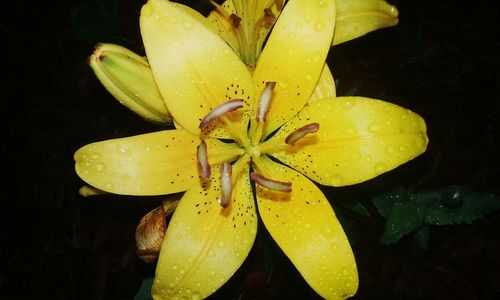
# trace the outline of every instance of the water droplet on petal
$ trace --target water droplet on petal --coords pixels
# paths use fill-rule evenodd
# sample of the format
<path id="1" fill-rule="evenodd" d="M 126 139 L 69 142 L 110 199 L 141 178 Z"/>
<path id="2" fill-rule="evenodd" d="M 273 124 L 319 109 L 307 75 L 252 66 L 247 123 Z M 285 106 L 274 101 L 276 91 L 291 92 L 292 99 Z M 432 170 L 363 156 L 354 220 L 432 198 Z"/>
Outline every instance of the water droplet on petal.
<path id="1" fill-rule="evenodd" d="M 318 20 L 315 25 L 314 29 L 318 32 L 322 31 L 323 30 L 325 26 L 325 22 L 321 20 Z"/>
<path id="2" fill-rule="evenodd" d="M 368 126 L 368 131 L 372 133 L 375 133 L 379 131 L 380 130 L 380 126 L 376 123 L 373 123 Z"/>
<path id="3" fill-rule="evenodd" d="M 341 107 L 347 110 L 348 109 L 352 109 L 350 108 L 354 107 L 354 101 L 353 101 L 349 99 L 344 99 L 341 103 Z"/>
<path id="4" fill-rule="evenodd" d="M 193 24 L 190 21 L 186 20 L 184 22 L 183 20 L 183 25 L 185 29 L 189 30 L 193 28 Z"/>
<path id="5" fill-rule="evenodd" d="M 97 165 L 96 163 L 96 168 L 98 172 L 103 172 L 105 168 L 105 167 L 103 163 L 98 163 Z"/>

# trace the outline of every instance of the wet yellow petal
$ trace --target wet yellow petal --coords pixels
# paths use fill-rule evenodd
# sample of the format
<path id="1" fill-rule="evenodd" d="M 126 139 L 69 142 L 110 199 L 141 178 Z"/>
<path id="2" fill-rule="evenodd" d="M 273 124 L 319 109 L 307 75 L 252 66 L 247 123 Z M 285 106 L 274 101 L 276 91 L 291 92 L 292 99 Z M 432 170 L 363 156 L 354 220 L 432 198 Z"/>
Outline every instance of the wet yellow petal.
<path id="1" fill-rule="evenodd" d="M 309 101 L 309 102 L 327 98 L 334 97 L 336 96 L 336 88 L 334 79 L 332 74 L 327 64 L 325 63 L 321 74 L 314 91 Z"/>
<path id="2" fill-rule="evenodd" d="M 392 169 L 414 158 L 424 152 L 428 142 L 425 122 L 419 115 L 396 105 L 378 100 L 360 97 L 340 97 L 316 101 L 311 103 L 292 120 L 281 128 L 279 132 L 262 147 L 264 152 L 273 152 L 272 155 L 312 179 L 324 185 L 337 186 L 350 185 L 368 180 Z M 320 127 L 318 132 L 307 136 L 292 146 L 284 145 L 285 138 L 296 129 L 314 122 L 318 122 Z"/>
<path id="3" fill-rule="evenodd" d="M 94 52 L 89 58 L 89 64 L 97 77 L 108 91 L 122 104 L 126 106 L 137 114 L 146 119 L 157 123 L 166 124 L 171 124 L 171 117 L 165 105 L 154 80 L 148 63 L 146 59 L 123 47 L 111 44 L 101 44 L 96 47 Z"/>
<path id="4" fill-rule="evenodd" d="M 398 23 L 398 11 L 396 7 L 387 3 L 383 0 L 336 0 L 337 12 L 335 33 L 333 39 L 333 46 L 356 38 L 375 30 L 387 27 L 394 26 Z"/>
<path id="5" fill-rule="evenodd" d="M 356 293 L 358 282 L 357 268 L 351 248 L 342 228 L 337 219 L 331 206 L 320 190 L 308 179 L 292 169 L 276 163 L 263 156 L 261 161 L 258 165 L 258 171 L 273 179 L 292 183 L 292 193 L 285 193 L 273 192 L 256 185 L 256 192 L 259 213 L 267 229 L 283 251 L 289 258 L 312 288 L 323 297 L 329 299 L 344 299 Z"/>
<path id="6" fill-rule="evenodd" d="M 335 1 L 331 0 L 312 1 L 308 0 L 290 0 L 283 10 L 258 61 L 254 74 L 254 80 L 256 87 L 256 91 L 262 91 L 266 82 L 276 82 L 274 93 L 264 132 L 264 137 L 270 133 L 290 119 L 301 109 L 311 96 L 322 71 L 327 53 L 332 40 L 335 20 Z"/>
<path id="7" fill-rule="evenodd" d="M 188 9 L 181 5 L 164 0 L 151 0 L 142 8 L 140 21 L 142 36 L 149 62 L 159 89 L 168 108 L 177 123 L 187 130 L 194 134 L 200 134 L 199 123 L 213 108 L 231 99 L 243 99 L 245 103 L 243 108 L 230 114 L 227 118 L 234 128 L 222 128 L 222 121 L 213 125 L 220 131 L 229 131 L 232 136 L 246 132 L 247 120 L 244 115 L 253 104 L 253 86 L 250 73 L 245 66 L 227 44 L 206 25 L 207 21 L 204 17 L 193 11 L 188 12 Z M 227 136 L 222 133 L 214 134 L 218 136 Z"/>
<path id="8" fill-rule="evenodd" d="M 199 138 L 183 130 L 169 130 L 159 132 L 93 143 L 80 148 L 74 155 L 76 172 L 87 183 L 101 190 L 115 194 L 138 195 L 157 195 L 173 193 L 187 190 L 198 181 L 196 149 L 200 142 Z M 206 139 L 210 163 L 214 164 L 234 158 L 241 153 L 241 149 L 237 148 L 234 144 L 226 144 L 214 139 Z"/>
<path id="9" fill-rule="evenodd" d="M 217 29 L 218 33 L 221 37 L 236 53 L 240 53 L 238 40 L 235 29 L 232 25 L 229 20 L 230 15 L 235 12 L 232 0 L 226 0 L 223 4 L 211 11 L 207 18 L 214 26 Z"/>
<path id="10" fill-rule="evenodd" d="M 156 276 L 152 291 L 154 299 L 199 299 L 207 297 L 214 292 L 228 280 L 241 265 L 251 249 L 255 238 L 257 226 L 257 215 L 255 210 L 252 192 L 248 176 L 248 164 L 238 178 L 233 180 L 236 184 L 233 193 L 233 201 L 225 210 L 217 203 L 220 196 L 220 174 L 218 168 L 215 168 L 209 185 L 204 188 L 198 184 L 186 192 L 179 204 L 169 225 L 162 247 L 156 271 Z"/>

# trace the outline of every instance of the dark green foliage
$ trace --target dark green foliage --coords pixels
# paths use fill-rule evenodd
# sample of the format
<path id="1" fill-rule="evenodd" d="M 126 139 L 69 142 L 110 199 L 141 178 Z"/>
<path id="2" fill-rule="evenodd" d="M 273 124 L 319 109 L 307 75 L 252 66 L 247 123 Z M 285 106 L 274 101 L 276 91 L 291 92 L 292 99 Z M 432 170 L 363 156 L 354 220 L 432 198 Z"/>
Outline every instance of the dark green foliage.
<path id="1" fill-rule="evenodd" d="M 402 188 L 372 199 L 373 203 L 382 217 L 386 218 L 387 222 L 383 233 L 380 242 L 385 245 L 395 243 L 404 236 L 410 233 L 417 231 L 415 238 L 418 246 L 424 249 L 428 248 L 428 239 L 429 233 L 427 225 L 448 225 L 464 223 L 470 224 L 473 221 L 496 209 L 500 208 L 500 198 L 490 193 L 482 192 L 474 192 L 462 187 L 454 186 L 442 188 L 438 191 L 430 191 L 413 193 L 404 188 Z"/>
<path id="2" fill-rule="evenodd" d="M 134 300 L 151 300 L 151 289 L 153 282 L 154 278 L 144 278 L 142 282 L 138 292 L 134 298 Z"/>

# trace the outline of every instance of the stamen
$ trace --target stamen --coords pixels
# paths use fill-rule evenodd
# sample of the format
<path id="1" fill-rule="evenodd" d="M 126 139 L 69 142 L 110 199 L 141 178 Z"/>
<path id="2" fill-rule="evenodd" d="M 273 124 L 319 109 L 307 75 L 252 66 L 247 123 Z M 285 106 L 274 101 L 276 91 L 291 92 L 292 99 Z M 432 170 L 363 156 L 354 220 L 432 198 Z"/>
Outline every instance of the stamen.
<path id="1" fill-rule="evenodd" d="M 276 17 L 270 8 L 265 8 L 264 11 L 264 15 L 262 19 L 262 26 L 269 29 L 273 26 L 276 21 Z"/>
<path id="2" fill-rule="evenodd" d="M 291 188 L 292 184 L 293 183 L 287 182 L 283 182 L 267 178 L 260 174 L 255 172 L 251 172 L 250 176 L 251 180 L 262 186 L 272 190 L 280 192 L 289 193 L 293 190 Z"/>
<path id="3" fill-rule="evenodd" d="M 221 164 L 220 168 L 221 178 L 221 197 L 219 200 L 219 204 L 224 208 L 228 207 L 232 198 L 232 168 L 230 163 L 226 162 L 222 164 Z"/>
<path id="4" fill-rule="evenodd" d="M 266 82 L 266 85 L 260 97 L 259 102 L 257 114 L 256 118 L 258 122 L 266 121 L 268 112 L 272 97 L 272 93 L 275 87 L 276 83 L 277 82 Z"/>
<path id="5" fill-rule="evenodd" d="M 226 102 L 214 108 L 211 112 L 206 115 L 200 123 L 199 127 L 202 131 L 203 130 L 214 120 L 218 118 L 227 113 L 234 111 L 243 107 L 243 100 L 241 99 L 234 99 Z"/>
<path id="6" fill-rule="evenodd" d="M 234 29 L 238 29 L 239 26 L 241 21 L 241 18 L 236 15 L 237 14 L 232 13 L 230 16 L 230 20 L 231 24 L 232 25 Z"/>
<path id="7" fill-rule="evenodd" d="M 286 137 L 288 138 L 285 139 L 285 143 L 291 145 L 295 145 L 295 143 L 301 139 L 306 135 L 310 133 L 314 133 L 318 131 L 319 129 L 319 124 L 317 123 L 313 123 L 306 125 L 296 130 Z"/>
<path id="8" fill-rule="evenodd" d="M 204 179 L 207 180 L 209 179 L 211 175 L 211 171 L 210 166 L 208 160 L 207 146 L 205 141 L 202 140 L 200 144 L 197 148 L 197 165 L 200 176 Z"/>

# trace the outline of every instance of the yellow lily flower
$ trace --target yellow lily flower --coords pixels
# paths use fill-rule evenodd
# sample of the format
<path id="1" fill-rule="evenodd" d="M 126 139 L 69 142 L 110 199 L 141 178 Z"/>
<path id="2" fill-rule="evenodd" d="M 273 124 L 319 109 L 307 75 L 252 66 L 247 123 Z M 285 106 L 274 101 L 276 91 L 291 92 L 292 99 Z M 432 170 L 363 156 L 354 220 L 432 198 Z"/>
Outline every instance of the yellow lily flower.
<path id="1" fill-rule="evenodd" d="M 185 192 L 172 216 L 162 244 L 152 293 L 155 299 L 205 298 L 225 283 L 241 265 L 249 253 L 257 233 L 257 210 L 268 231 L 311 287 L 321 296 L 328 299 L 344 299 L 355 294 L 358 284 L 356 263 L 349 243 L 328 201 L 312 180 L 328 186 L 345 186 L 365 181 L 392 169 L 424 152 L 427 144 L 425 121 L 413 112 L 383 101 L 359 97 L 330 97 L 308 101 L 312 97 L 321 98 L 322 92 L 315 91 L 334 33 L 336 9 L 334 0 L 290 0 L 283 10 L 252 72 L 220 37 L 206 25 L 207 19 L 182 5 L 164 0 L 150 0 L 142 7 L 140 23 L 142 35 L 149 63 L 160 93 L 173 117 L 183 129 L 170 130 L 85 145 L 75 153 L 76 171 L 85 182 L 101 190 L 117 194 L 138 195 L 158 195 Z M 295 27 L 295 22 L 301 22 L 302 28 Z"/>
<path id="2" fill-rule="evenodd" d="M 121 103 L 145 119 L 159 124 L 171 124 L 171 115 L 163 105 L 163 100 L 156 87 L 148 63 L 146 59 L 121 46 L 110 44 L 102 44 L 97 46 L 94 52 L 89 59 L 89 64 L 98 78 L 106 89 Z M 213 31 L 220 35 L 248 66 L 253 68 L 260 53 L 266 38 L 284 6 L 284 0 L 260 0 L 240 1 L 228 0 L 221 5 L 211 1 L 216 8 L 208 15 L 206 25 Z M 388 4 L 383 0 L 336 0 L 336 23 L 332 45 L 336 45 L 356 38 L 378 29 L 396 25 L 398 21 L 398 12 L 396 7 Z M 319 82 L 318 93 L 322 89 L 328 93 L 322 96 L 335 96 L 335 88 L 330 70 L 326 65 Z M 302 25 L 296 22 L 295 26 L 299 29 Z"/>
<path id="3" fill-rule="evenodd" d="M 211 12 L 208 18 L 215 27 L 217 32 L 231 47 L 234 51 L 240 54 L 242 60 L 250 66 L 254 67 L 258 57 L 262 50 L 265 41 L 272 27 L 276 21 L 284 6 L 285 0 L 227 0 L 221 5 L 211 0 L 216 9 Z M 357 38 L 375 30 L 396 25 L 398 21 L 398 9 L 383 0 L 336 0 L 336 20 L 334 36 L 332 40 L 332 46 Z M 297 21 L 293 23 L 299 31 L 304 24 Z"/>

